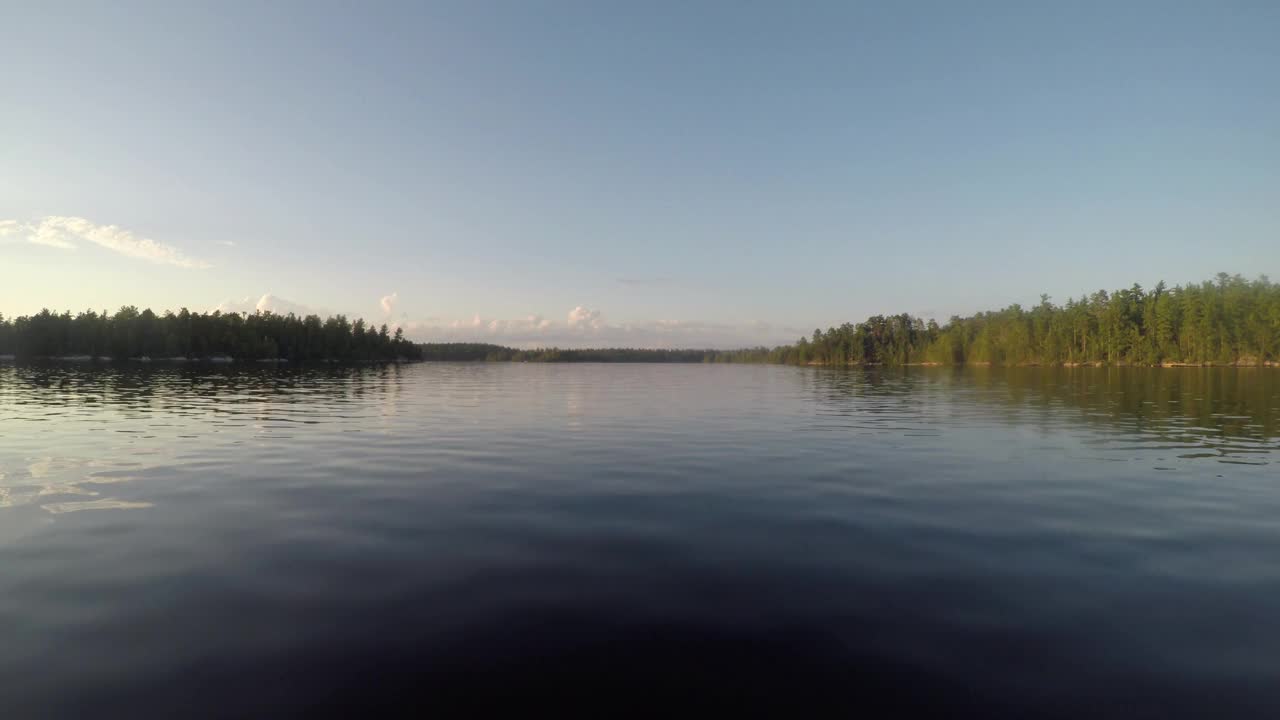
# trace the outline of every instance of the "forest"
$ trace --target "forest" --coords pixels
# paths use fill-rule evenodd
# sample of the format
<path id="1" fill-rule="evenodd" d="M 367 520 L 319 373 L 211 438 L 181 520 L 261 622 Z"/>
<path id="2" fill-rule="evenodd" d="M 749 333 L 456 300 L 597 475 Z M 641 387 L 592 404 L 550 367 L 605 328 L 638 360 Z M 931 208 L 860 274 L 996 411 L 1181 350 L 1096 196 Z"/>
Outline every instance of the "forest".
<path id="1" fill-rule="evenodd" d="M 796 364 L 897 365 L 913 363 L 1027 365 L 1124 364 L 1140 365 L 1271 364 L 1280 361 L 1280 287 L 1264 276 L 1252 281 L 1220 272 L 1214 281 L 1170 287 L 1161 282 L 1149 291 L 1138 285 L 1108 293 L 1103 290 L 1057 305 L 1043 294 L 1038 305 L 1027 309 L 1018 305 L 965 317 L 954 316 L 944 325 L 907 315 L 873 316 L 864 322 L 815 331 L 812 337 L 771 351 L 771 361 Z"/>
<path id="2" fill-rule="evenodd" d="M 399 328 L 392 334 L 385 325 L 375 328 L 358 319 L 353 322 L 341 315 L 322 320 L 313 314 L 305 317 L 267 313 L 193 313 L 185 309 L 160 315 L 128 305 L 113 314 L 86 311 L 76 315 L 46 311 L 9 320 L 0 315 L 0 355 L 13 355 L 22 358 L 51 358 L 84 357 L 120 359 L 192 359 L 283 360 L 297 362 L 374 362 L 421 359 L 420 347 L 404 338 Z"/>
<path id="3" fill-rule="evenodd" d="M 21 357 L 199 358 L 228 357 L 245 360 L 365 362 L 404 360 L 550 362 L 763 363 L 814 365 L 994 364 L 999 365 L 1127 364 L 1132 365 L 1280 364 L 1280 286 L 1264 276 L 1253 281 L 1220 272 L 1214 281 L 1170 287 L 1161 282 L 1149 291 L 1138 285 L 1112 292 L 1101 290 L 1057 306 L 1045 295 L 1035 307 L 1011 306 L 966 317 L 953 316 L 945 325 L 905 314 L 882 316 L 821 330 L 791 345 L 730 350 L 674 349 L 519 349 L 484 343 L 412 343 L 397 329 L 391 334 L 386 325 L 376 328 L 340 315 L 333 317 L 257 314 L 168 312 L 162 315 L 128 306 L 113 314 L 88 311 L 75 315 L 43 311 L 35 315 L 0 320 L 0 354 Z"/>

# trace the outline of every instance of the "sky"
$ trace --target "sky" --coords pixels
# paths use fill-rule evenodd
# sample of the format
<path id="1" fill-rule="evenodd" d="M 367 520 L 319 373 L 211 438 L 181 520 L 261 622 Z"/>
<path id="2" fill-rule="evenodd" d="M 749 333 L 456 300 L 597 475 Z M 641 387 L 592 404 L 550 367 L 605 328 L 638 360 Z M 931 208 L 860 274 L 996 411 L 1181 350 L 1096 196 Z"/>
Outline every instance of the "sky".
<path id="1" fill-rule="evenodd" d="M 771 344 L 873 314 L 905 312 L 935 318 L 1122 287 L 1205 280 L 1220 272 L 1280 275 L 1280 2 L 1259 2 L 537 2 L 71 3 L 0 2 L 0 313 L 139 307 L 343 313 L 402 327 L 417 340 L 489 340 L 513 345 L 707 347 Z"/>

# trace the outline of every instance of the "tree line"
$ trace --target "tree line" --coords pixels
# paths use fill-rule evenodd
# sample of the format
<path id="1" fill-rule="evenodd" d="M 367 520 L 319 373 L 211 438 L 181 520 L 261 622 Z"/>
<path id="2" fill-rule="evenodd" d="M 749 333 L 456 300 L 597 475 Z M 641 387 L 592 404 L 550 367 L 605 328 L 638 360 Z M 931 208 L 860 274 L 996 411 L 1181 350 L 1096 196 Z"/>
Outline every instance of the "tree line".
<path id="1" fill-rule="evenodd" d="M 1103 290 L 1057 305 L 1044 295 L 1035 307 L 1017 305 L 964 317 L 954 316 L 944 325 L 905 314 L 875 317 L 822 330 L 791 345 L 730 350 L 598 349 L 519 349 L 484 343 L 412 344 L 397 328 L 394 333 L 340 315 L 322 320 L 316 315 L 166 312 L 162 315 L 130 306 L 111 314 L 89 311 L 78 314 L 44 312 L 9 320 L 0 315 L 0 354 L 27 357 L 90 356 L 172 358 L 232 357 L 249 360 L 272 359 L 355 362 L 410 360 L 552 362 L 757 363 L 840 365 L 967 364 L 1028 365 L 1099 364 L 1263 364 L 1280 362 L 1280 286 L 1264 276 L 1252 281 L 1220 272 L 1214 281 L 1170 287 L 1161 282 L 1149 291 L 1138 285 L 1108 293 Z"/>
<path id="2" fill-rule="evenodd" d="M 1264 276 L 1252 281 L 1220 272 L 1214 281 L 1170 287 L 1161 282 L 1149 291 L 1137 285 L 1109 293 L 1103 290 L 1057 305 L 1043 294 L 1038 305 L 1027 309 L 1018 305 L 965 317 L 954 316 L 944 325 L 907 315 L 875 316 L 861 323 L 814 331 L 813 336 L 773 351 L 784 363 L 854 365 L 927 363 L 948 364 L 981 363 L 1012 365 L 1131 364 L 1224 364 L 1255 365 L 1280 361 L 1280 286 Z"/>
<path id="3" fill-rule="evenodd" d="M 242 360 L 283 360 L 299 362 L 370 362 L 421 359 L 420 347 L 406 339 L 399 328 L 392 333 L 385 324 L 375 328 L 361 319 L 351 321 L 342 315 L 322 319 L 314 314 L 303 317 L 262 312 L 252 314 L 228 313 L 193 313 L 186 309 L 160 314 L 127 306 L 114 313 L 86 311 L 73 316 L 70 312 L 55 313 L 46 309 L 34 315 L 7 319 L 0 314 L 0 354 L 28 358 L 84 357 L 103 358 L 198 359 L 227 357 Z"/>

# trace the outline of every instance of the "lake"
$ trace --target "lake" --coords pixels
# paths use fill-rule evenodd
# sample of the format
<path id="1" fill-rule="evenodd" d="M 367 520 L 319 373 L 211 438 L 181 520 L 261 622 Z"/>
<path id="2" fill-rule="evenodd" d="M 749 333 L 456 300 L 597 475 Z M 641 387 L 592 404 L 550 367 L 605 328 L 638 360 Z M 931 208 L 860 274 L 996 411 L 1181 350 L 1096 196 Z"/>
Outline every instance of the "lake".
<path id="1" fill-rule="evenodd" d="M 598 714 L 680 714 L 715 708 L 778 716 L 830 707 L 1010 717 L 1275 717 L 1280 711 L 1280 369 L 918 368 L 866 370 L 717 365 L 424 364 L 352 369 L 170 367 L 0 364 L 0 717 L 352 715 L 364 710 L 459 714 L 551 705 Z"/>

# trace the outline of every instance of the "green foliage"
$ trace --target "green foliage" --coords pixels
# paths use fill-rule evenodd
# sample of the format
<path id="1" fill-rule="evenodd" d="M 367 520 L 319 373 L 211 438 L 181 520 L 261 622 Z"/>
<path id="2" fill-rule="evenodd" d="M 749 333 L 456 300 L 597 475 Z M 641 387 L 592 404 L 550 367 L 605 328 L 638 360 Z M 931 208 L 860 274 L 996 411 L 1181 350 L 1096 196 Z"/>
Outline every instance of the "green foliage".
<path id="1" fill-rule="evenodd" d="M 185 309 L 160 315 L 127 305 L 112 315 L 88 311 L 73 316 L 68 312 L 57 314 L 46 310 L 9 321 L 0 316 L 0 353 L 34 358 L 76 356 L 108 357 L 116 359 L 147 357 L 154 359 L 228 357 L 244 360 L 371 362 L 421 358 L 418 346 L 404 339 L 399 329 L 393 338 L 385 326 L 376 331 L 366 328 L 362 319 L 352 324 L 342 315 L 321 320 L 317 315 L 302 317 L 269 313 L 192 313 Z"/>
<path id="2" fill-rule="evenodd" d="M 845 324 L 771 352 L 787 363 L 850 365 L 926 363 L 1059 364 L 1096 363 L 1118 364 L 1207 363 L 1257 364 L 1280 361 L 1280 287 L 1264 276 L 1253 282 L 1220 272 L 1215 281 L 1169 288 L 1162 282 L 1149 292 L 1137 285 L 1110 293 L 1103 290 L 1056 307 L 1046 296 L 1030 311 L 1016 304 L 999 311 L 981 313 L 966 318 L 954 317 L 944 326 L 903 315 L 890 317 L 876 316 L 856 325 Z"/>

